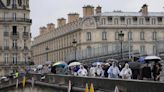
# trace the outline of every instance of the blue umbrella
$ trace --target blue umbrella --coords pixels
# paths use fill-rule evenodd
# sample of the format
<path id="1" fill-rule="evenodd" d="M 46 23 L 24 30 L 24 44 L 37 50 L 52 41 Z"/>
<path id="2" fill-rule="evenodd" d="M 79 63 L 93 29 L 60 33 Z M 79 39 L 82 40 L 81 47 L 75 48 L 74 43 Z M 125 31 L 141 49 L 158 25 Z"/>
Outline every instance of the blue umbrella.
<path id="1" fill-rule="evenodd" d="M 139 62 L 144 63 L 144 57 L 140 57 L 139 60 Z"/>
<path id="2" fill-rule="evenodd" d="M 58 67 L 63 67 L 63 68 L 67 66 L 68 65 L 64 62 L 57 62 L 53 64 L 53 66 Z"/>

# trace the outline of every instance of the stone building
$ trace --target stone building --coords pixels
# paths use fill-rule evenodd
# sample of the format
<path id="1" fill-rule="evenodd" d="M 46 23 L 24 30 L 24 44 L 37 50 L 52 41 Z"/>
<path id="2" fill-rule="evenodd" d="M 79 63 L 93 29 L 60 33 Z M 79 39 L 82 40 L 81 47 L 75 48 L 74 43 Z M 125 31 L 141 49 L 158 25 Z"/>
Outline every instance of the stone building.
<path id="1" fill-rule="evenodd" d="M 33 49 L 33 59 L 35 63 L 42 64 L 47 60 L 52 61 L 67 61 L 75 59 L 78 60 L 82 60 L 88 58 L 96 57 L 100 55 L 105 55 L 115 53 L 117 52 L 120 53 L 120 48 L 123 52 L 128 50 L 130 56 L 132 56 L 134 51 L 137 51 L 141 55 L 158 55 L 158 50 L 162 49 L 164 41 L 164 12 L 148 12 L 148 7 L 145 3 L 139 12 L 126 12 L 120 11 L 106 12 L 102 12 L 100 5 L 96 9 L 92 6 L 88 5 L 83 7 L 83 18 L 79 17 L 79 14 L 75 13 L 68 14 L 68 20 L 67 24 L 65 18 L 59 18 L 57 21 L 57 27 L 55 27 L 55 24 L 48 24 L 47 27 L 40 27 L 40 35 L 34 38 L 32 49 Z M 120 43 L 119 35 L 121 31 L 124 35 L 122 40 L 123 44 L 121 46 Z M 124 54 L 123 57 L 124 59 Z"/>
<path id="2" fill-rule="evenodd" d="M 0 63 L 3 64 L 18 64 L 27 63 L 31 57 L 30 51 L 31 45 L 31 37 L 30 28 L 32 21 L 30 18 L 29 0 L 0 0 Z"/>

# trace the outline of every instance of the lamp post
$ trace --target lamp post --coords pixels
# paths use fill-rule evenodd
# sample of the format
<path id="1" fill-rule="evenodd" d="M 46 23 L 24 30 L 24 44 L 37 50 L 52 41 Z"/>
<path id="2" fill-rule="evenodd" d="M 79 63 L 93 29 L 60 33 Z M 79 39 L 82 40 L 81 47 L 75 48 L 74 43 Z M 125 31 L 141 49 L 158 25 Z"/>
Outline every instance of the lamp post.
<path id="1" fill-rule="evenodd" d="M 123 58 L 122 47 L 123 37 L 124 39 L 124 34 L 121 30 L 118 34 L 119 39 L 121 47 L 121 61 Z"/>
<path id="2" fill-rule="evenodd" d="M 48 50 L 49 50 L 48 46 L 45 48 L 46 52 L 46 59 L 48 62 Z"/>
<path id="3" fill-rule="evenodd" d="M 77 42 L 74 38 L 72 43 L 75 51 L 75 61 L 76 59 L 76 52 Z"/>

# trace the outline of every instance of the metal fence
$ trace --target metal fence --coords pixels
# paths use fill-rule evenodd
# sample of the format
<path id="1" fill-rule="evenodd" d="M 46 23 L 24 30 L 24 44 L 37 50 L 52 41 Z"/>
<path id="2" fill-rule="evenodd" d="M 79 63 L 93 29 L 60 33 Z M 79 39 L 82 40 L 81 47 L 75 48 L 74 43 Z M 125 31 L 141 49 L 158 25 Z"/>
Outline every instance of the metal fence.
<path id="1" fill-rule="evenodd" d="M 111 45 L 94 48 L 89 48 L 78 51 L 76 51 L 76 57 L 75 55 L 75 51 L 74 51 L 65 57 L 65 61 L 76 60 L 74 59 L 78 60 L 82 60 L 92 58 L 99 58 L 104 56 L 108 56 L 110 58 L 115 58 L 119 59 L 121 55 L 121 47 L 119 42 Z M 135 49 L 135 50 L 132 48 L 128 46 L 130 46 L 132 45 L 127 42 L 124 42 L 123 47 L 122 45 L 122 50 L 123 58 L 124 58 L 143 56 L 143 57 L 149 55 L 155 55 L 160 56 L 163 60 L 164 58 L 164 41 L 160 39 L 155 41 L 154 41 L 153 45 L 154 45 L 152 49 L 152 53 L 149 52 L 151 51 L 140 51 L 139 49 Z M 144 49 L 146 49 L 145 47 Z"/>
<path id="2" fill-rule="evenodd" d="M 120 48 L 112 48 L 111 46 L 111 49 L 108 45 L 108 47 L 101 47 L 89 49 L 85 49 L 80 51 L 76 51 L 76 59 L 75 56 L 75 52 L 73 52 L 66 56 L 66 60 L 68 61 L 77 59 L 75 60 L 83 60 L 93 58 L 98 58 L 102 57 L 115 58 L 120 59 L 121 57 Z M 131 57 L 135 55 L 139 56 L 140 55 L 138 50 L 131 50 L 129 54 L 129 51 L 129 49 L 127 48 L 123 48 L 122 54 L 123 56 L 123 58 L 129 58 L 129 55 L 131 56 Z"/>

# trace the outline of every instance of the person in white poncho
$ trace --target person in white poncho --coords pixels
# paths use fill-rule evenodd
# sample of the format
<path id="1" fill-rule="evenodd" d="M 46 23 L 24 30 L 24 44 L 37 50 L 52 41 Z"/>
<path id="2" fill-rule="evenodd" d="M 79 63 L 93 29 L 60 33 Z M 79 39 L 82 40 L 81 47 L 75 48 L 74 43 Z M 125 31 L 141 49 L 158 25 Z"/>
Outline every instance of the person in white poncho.
<path id="1" fill-rule="evenodd" d="M 132 70 L 129 68 L 129 64 L 126 63 L 124 68 L 121 70 L 120 75 L 122 78 L 123 79 L 131 79 L 132 74 Z"/>
<path id="2" fill-rule="evenodd" d="M 87 70 L 85 69 L 83 65 L 80 65 L 80 68 L 77 72 L 78 76 L 79 76 L 83 77 L 81 76 L 87 76 L 88 74 Z"/>
<path id="3" fill-rule="evenodd" d="M 112 66 L 110 66 L 107 72 L 108 74 L 108 78 L 119 78 L 119 76 L 118 76 L 120 72 L 119 68 L 116 66 L 116 62 L 112 62 Z"/>
<path id="4" fill-rule="evenodd" d="M 97 64 L 96 68 L 95 69 L 95 73 L 96 77 L 103 77 L 104 73 L 103 68 L 102 70 L 101 64 Z"/>

